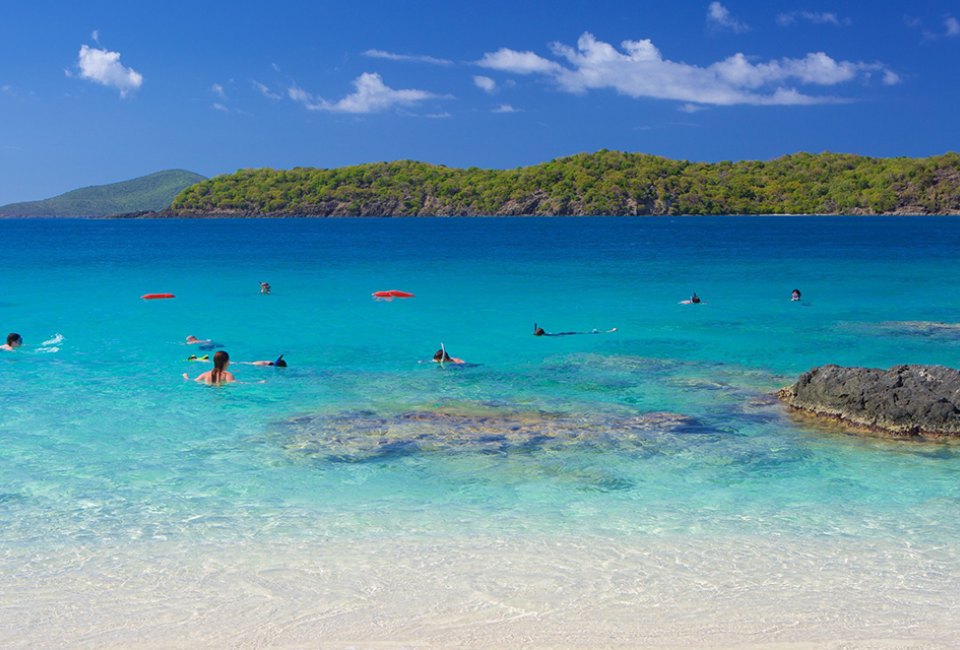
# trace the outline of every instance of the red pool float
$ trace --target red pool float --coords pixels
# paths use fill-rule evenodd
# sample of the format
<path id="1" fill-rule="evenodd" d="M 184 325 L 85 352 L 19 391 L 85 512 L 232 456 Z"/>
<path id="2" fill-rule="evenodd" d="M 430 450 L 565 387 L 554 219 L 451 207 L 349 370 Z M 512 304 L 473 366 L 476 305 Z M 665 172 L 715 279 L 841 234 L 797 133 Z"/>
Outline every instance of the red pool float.
<path id="1" fill-rule="evenodd" d="M 175 298 L 175 295 L 171 293 L 149 293 L 141 296 L 141 298 L 145 300 L 164 299 L 170 299 Z"/>

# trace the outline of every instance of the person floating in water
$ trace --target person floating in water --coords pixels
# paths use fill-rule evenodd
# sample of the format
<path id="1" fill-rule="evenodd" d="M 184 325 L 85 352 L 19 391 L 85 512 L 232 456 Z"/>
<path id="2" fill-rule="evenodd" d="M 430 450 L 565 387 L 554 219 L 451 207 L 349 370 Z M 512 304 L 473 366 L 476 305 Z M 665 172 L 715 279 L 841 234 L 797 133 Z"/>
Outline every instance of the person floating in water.
<path id="1" fill-rule="evenodd" d="M 444 363 L 463 364 L 467 363 L 463 359 L 451 357 L 443 347 L 433 355 L 433 362 L 442 364 Z"/>
<path id="2" fill-rule="evenodd" d="M 283 359 L 284 355 L 282 353 L 277 359 L 273 360 L 263 360 L 251 362 L 236 362 L 251 365 L 264 366 L 287 367 L 287 362 Z"/>
<path id="3" fill-rule="evenodd" d="M 207 361 L 209 360 L 209 356 L 210 355 L 206 354 L 201 356 L 193 355 L 191 355 L 185 360 L 190 361 Z"/>
<path id="4" fill-rule="evenodd" d="M 227 370 L 230 364 L 229 355 L 226 351 L 220 350 L 215 353 L 213 359 L 214 367 L 209 371 L 203 373 L 196 377 L 194 381 L 204 383 L 208 385 L 220 385 L 236 381 L 234 375 Z M 183 374 L 184 379 L 189 380 L 190 378 L 188 374 Z"/>
<path id="5" fill-rule="evenodd" d="M 800 301 L 801 299 L 801 293 L 799 289 L 793 289 L 791 295 L 791 301 Z"/>
<path id="6" fill-rule="evenodd" d="M 188 335 L 186 338 L 186 345 L 198 345 L 200 350 L 210 350 L 224 347 L 223 344 L 217 343 L 209 339 L 200 339 L 193 335 Z"/>
<path id="7" fill-rule="evenodd" d="M 617 328 L 613 328 L 606 330 L 600 330 L 596 329 L 586 332 L 556 332 L 558 333 L 547 332 L 541 327 L 539 327 L 537 323 L 534 323 L 534 327 L 533 336 L 559 336 L 580 335 L 589 334 L 612 333 L 617 331 Z"/>
<path id="8" fill-rule="evenodd" d="M 262 281 L 259 283 L 260 287 L 260 293 L 263 295 L 267 295 L 271 293 L 271 286 L 268 282 Z"/>
<path id="9" fill-rule="evenodd" d="M 7 351 L 13 351 L 22 346 L 22 337 L 17 333 L 11 333 L 7 335 L 6 344 L 0 346 L 0 349 Z"/>

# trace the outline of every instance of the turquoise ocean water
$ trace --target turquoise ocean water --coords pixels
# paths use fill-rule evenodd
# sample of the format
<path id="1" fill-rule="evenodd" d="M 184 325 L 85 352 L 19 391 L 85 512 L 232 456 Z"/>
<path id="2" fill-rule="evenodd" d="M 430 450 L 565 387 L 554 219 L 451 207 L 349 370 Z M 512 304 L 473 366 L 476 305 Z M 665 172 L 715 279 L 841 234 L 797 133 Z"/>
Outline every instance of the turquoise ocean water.
<path id="1" fill-rule="evenodd" d="M 0 644 L 165 645 L 178 638 L 194 645 L 256 645 L 425 640 L 442 645 L 721 644 L 890 639 L 948 646 L 960 631 L 954 602 L 960 579 L 960 447 L 861 438 L 791 419 L 768 395 L 808 368 L 825 363 L 887 367 L 903 362 L 960 366 L 960 331 L 930 323 L 960 323 L 956 257 L 960 247 L 960 221 L 950 218 L 770 218 L 580 219 L 443 219 L 130 221 L 4 220 L 0 327 L 23 334 L 25 347 L 0 358 Z M 182 380 L 210 367 L 184 360 L 198 350 L 183 341 L 190 334 L 220 342 L 236 362 L 286 357 L 286 370 L 234 364 L 238 385 L 214 389 Z M 428 361 L 441 344 L 471 365 L 440 368 Z M 552 332 L 618 329 L 611 333 L 534 338 L 533 322 Z M 391 289 L 414 292 L 414 299 L 377 302 L 370 292 Z M 174 292 L 174 300 L 141 301 L 147 292 Z M 272 295 L 258 295 L 260 280 L 272 283 Z M 695 290 L 704 303 L 680 305 Z M 800 304 L 788 300 L 793 287 L 804 292 Z"/>

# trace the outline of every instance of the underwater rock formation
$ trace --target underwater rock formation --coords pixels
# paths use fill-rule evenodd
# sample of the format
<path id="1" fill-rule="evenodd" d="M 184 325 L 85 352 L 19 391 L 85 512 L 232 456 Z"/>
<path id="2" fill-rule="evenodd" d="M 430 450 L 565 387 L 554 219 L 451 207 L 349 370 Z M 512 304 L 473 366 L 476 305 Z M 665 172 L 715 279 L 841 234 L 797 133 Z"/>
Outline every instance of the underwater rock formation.
<path id="1" fill-rule="evenodd" d="M 278 422 L 288 450 L 313 457 L 351 462 L 414 453 L 454 451 L 490 452 L 523 451 L 554 448 L 570 445 L 594 445 L 606 448 L 630 446 L 641 447 L 654 441 L 658 434 L 699 434 L 716 432 L 691 417 L 676 413 L 658 412 L 639 414 L 555 413 L 532 410 L 466 408 L 412 410 L 393 414 L 359 411 L 301 416 Z"/>

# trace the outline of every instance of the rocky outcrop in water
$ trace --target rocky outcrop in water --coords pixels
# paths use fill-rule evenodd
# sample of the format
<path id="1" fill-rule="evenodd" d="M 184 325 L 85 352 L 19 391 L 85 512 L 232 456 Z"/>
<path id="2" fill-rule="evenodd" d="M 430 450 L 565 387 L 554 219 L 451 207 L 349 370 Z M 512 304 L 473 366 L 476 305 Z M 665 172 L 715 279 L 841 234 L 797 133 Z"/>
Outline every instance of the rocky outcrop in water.
<path id="1" fill-rule="evenodd" d="M 960 437 L 960 371 L 942 366 L 900 365 L 888 370 L 827 365 L 803 373 L 795 384 L 778 392 L 778 397 L 795 410 L 834 419 L 855 427 L 895 437 Z"/>

